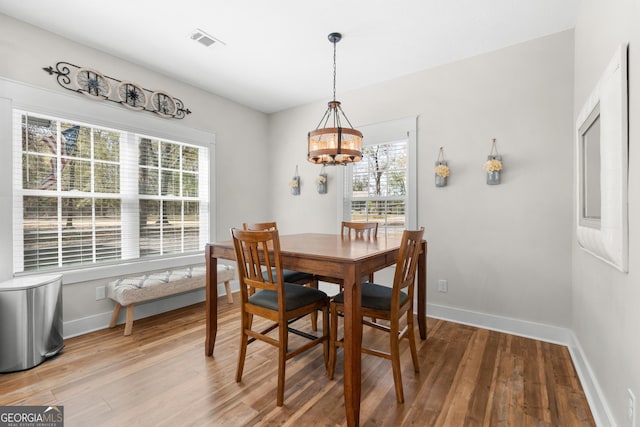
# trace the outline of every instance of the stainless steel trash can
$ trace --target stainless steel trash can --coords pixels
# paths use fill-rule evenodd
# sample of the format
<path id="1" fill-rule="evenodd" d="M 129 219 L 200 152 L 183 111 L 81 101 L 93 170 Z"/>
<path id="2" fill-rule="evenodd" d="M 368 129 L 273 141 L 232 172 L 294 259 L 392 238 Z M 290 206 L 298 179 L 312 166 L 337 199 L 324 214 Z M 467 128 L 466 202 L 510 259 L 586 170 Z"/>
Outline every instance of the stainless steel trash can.
<path id="1" fill-rule="evenodd" d="M 38 365 L 48 358 L 58 353 L 64 345 L 62 333 L 62 278 L 59 274 L 45 276 L 28 276 L 16 278 L 0 283 L 0 372 L 10 372 L 28 369 Z"/>

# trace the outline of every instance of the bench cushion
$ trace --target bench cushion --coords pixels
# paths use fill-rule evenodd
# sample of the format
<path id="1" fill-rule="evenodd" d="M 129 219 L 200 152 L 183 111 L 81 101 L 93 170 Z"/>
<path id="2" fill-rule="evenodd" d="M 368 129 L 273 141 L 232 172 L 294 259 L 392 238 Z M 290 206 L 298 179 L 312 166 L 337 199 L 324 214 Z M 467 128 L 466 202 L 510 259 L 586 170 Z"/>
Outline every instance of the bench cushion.
<path id="1" fill-rule="evenodd" d="M 190 267 L 180 268 L 130 277 L 120 278 L 107 284 L 107 296 L 123 306 L 176 294 L 204 287 L 205 283 L 206 270 L 205 266 L 194 266 Z M 218 283 L 234 279 L 234 270 L 231 266 L 218 264 Z"/>

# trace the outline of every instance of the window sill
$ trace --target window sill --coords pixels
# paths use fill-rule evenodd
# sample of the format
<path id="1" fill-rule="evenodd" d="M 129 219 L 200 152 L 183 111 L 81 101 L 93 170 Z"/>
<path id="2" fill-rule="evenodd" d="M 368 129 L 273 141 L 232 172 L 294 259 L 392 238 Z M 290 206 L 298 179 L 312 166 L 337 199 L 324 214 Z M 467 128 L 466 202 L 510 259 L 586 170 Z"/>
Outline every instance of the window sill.
<path id="1" fill-rule="evenodd" d="M 162 258 L 138 260 L 127 260 L 120 264 L 115 264 L 96 267 L 77 269 L 31 272 L 18 275 L 25 276 L 47 274 L 61 274 L 63 277 L 63 285 L 66 285 L 128 275 L 141 274 L 147 272 L 173 268 L 197 264 L 204 264 L 204 253 L 197 253 L 195 254 L 185 255 L 169 258 Z"/>

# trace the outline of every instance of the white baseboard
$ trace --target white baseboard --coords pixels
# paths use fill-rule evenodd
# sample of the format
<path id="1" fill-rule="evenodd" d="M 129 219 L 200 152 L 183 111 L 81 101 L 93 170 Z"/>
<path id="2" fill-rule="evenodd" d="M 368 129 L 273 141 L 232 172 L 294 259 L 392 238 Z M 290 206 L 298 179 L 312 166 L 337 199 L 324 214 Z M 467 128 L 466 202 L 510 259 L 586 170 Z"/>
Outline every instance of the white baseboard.
<path id="1" fill-rule="evenodd" d="M 571 333 L 568 329 L 555 326 L 478 312 L 440 305 L 427 304 L 427 316 L 436 318 L 453 322 L 511 334 L 567 346 L 570 342 L 570 337 Z"/>
<path id="2" fill-rule="evenodd" d="M 206 297 L 204 288 L 192 291 L 143 303 L 136 304 L 134 311 L 134 320 L 148 317 L 190 305 L 204 301 Z M 67 321 L 63 323 L 63 335 L 65 339 L 103 329 L 108 328 L 111 318 L 112 312 L 101 313 L 83 318 Z M 239 291 L 239 285 L 237 280 L 230 281 L 231 292 L 235 292 Z M 223 284 L 218 284 L 218 295 L 223 296 L 227 294 Z M 125 310 L 122 310 L 117 324 L 125 323 Z"/>
<path id="3" fill-rule="evenodd" d="M 590 365 L 577 338 L 573 332 L 571 332 L 571 341 L 568 347 L 575 367 L 586 395 L 588 401 L 597 426 L 607 427 L 610 426 L 616 426 L 616 422 L 604 397 L 604 395 L 595 375 L 594 375 Z"/>
<path id="4" fill-rule="evenodd" d="M 501 332 L 566 346 L 570 354 L 597 426 L 607 427 L 616 425 L 604 395 L 595 376 L 576 337 L 572 331 L 566 328 L 477 312 L 434 304 L 427 304 L 427 315 L 431 317 L 472 326 Z"/>

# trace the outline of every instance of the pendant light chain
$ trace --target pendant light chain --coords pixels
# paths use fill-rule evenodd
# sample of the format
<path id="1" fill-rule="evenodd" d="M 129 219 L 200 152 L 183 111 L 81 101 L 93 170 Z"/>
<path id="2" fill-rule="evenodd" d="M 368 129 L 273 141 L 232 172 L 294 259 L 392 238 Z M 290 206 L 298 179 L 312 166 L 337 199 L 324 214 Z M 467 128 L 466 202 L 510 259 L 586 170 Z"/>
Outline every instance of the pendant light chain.
<path id="1" fill-rule="evenodd" d="M 337 41 L 335 39 L 333 42 L 333 101 L 336 101 L 336 45 Z"/>

